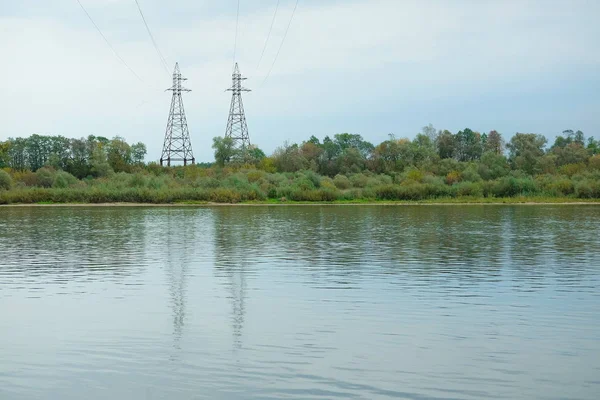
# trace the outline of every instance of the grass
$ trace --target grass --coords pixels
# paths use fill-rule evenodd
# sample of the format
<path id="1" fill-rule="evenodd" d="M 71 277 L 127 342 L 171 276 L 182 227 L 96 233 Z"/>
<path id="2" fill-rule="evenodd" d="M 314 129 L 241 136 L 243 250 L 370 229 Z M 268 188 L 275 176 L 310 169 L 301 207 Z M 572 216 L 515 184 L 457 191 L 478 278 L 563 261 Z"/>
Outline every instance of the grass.
<path id="1" fill-rule="evenodd" d="M 572 203 L 600 203 L 600 172 L 588 171 L 572 177 L 544 175 L 534 177 L 517 174 L 486 181 L 446 183 L 442 178 L 430 175 L 418 176 L 411 174 L 391 176 L 364 172 L 331 178 L 318 175 L 311 171 L 303 171 L 292 173 L 271 173 L 254 169 L 206 169 L 188 167 L 171 174 L 155 174 L 142 171 L 130 174 L 118 173 L 107 177 L 78 180 L 64 172 L 47 169 L 40 170 L 44 174 L 30 173 L 20 173 L 4 174 L 5 182 L 0 191 L 0 204 L 96 204 L 115 203 L 148 204 L 377 204 L 509 204 L 536 203 L 557 204 Z M 38 174 L 48 179 L 40 180 Z"/>

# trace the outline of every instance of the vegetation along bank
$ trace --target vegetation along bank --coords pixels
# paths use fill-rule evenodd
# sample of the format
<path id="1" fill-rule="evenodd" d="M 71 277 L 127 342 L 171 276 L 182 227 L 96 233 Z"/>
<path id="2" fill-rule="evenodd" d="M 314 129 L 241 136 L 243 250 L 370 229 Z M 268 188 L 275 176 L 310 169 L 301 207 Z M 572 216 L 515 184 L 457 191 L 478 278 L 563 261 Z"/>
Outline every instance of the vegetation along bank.
<path id="1" fill-rule="evenodd" d="M 268 156 L 259 148 L 235 149 L 230 139 L 218 137 L 214 139 L 215 162 L 195 165 L 164 168 L 155 163 L 145 163 L 146 147 L 143 143 L 129 144 L 122 138 L 87 137 L 78 139 L 33 135 L 28 138 L 12 138 L 0 143 L 0 204 L 39 203 L 151 203 L 204 202 L 227 203 L 254 202 L 368 202 L 385 201 L 458 202 L 559 202 L 594 201 L 600 198 L 600 142 L 592 137 L 588 138 L 580 131 L 565 130 L 551 145 L 542 134 L 517 133 L 507 141 L 496 131 L 483 134 L 467 129 L 454 133 L 436 130 L 430 125 L 412 139 L 398 139 L 392 135 L 384 142 L 374 145 L 355 134 L 338 134 L 321 140 L 313 136 L 299 144 L 284 144 Z"/>

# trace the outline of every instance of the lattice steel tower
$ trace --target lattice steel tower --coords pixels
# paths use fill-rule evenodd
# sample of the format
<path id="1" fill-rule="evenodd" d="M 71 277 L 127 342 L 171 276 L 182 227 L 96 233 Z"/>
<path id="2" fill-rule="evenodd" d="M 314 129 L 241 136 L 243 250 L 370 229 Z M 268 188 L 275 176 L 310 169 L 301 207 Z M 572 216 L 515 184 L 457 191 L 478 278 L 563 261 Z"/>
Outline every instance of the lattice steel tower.
<path id="1" fill-rule="evenodd" d="M 232 75 L 233 85 L 228 91 L 232 91 L 232 99 L 230 109 L 229 117 L 227 125 L 225 137 L 232 137 L 236 149 L 246 149 L 250 146 L 250 142 L 244 109 L 242 99 L 241 92 L 249 92 L 252 90 L 242 87 L 242 81 L 248 79 L 241 76 L 237 62 Z"/>
<path id="2" fill-rule="evenodd" d="M 178 63 L 176 63 L 173 75 L 173 86 L 167 90 L 172 91 L 173 95 L 172 100 L 169 117 L 166 129 L 165 137 L 162 154 L 160 161 L 161 167 L 166 160 L 168 166 L 170 166 L 172 161 L 181 162 L 182 160 L 185 166 L 190 161 L 193 165 L 195 162 L 192 149 L 182 98 L 182 92 L 190 92 L 191 90 L 182 87 L 181 82 L 188 79 L 181 76 Z"/>

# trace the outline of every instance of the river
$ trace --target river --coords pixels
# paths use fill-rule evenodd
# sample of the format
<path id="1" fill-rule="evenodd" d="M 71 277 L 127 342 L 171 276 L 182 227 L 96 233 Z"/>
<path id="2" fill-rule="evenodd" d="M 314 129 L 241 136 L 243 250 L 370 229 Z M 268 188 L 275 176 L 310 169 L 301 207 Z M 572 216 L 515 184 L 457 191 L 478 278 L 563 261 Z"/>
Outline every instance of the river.
<path id="1" fill-rule="evenodd" d="M 390 399 L 434 400 L 445 399 L 598 399 L 600 395 L 600 206 L 546 205 L 470 205 L 464 206 L 108 207 L 0 207 L 0 399 Z"/>

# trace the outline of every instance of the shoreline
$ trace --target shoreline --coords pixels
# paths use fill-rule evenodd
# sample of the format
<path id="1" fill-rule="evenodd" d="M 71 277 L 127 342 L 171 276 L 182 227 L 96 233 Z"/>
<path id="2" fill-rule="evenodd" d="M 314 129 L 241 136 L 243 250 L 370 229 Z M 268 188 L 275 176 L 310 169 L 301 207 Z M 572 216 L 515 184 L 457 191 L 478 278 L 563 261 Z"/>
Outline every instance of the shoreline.
<path id="1" fill-rule="evenodd" d="M 518 206 L 553 205 L 572 206 L 577 205 L 596 206 L 600 206 L 600 201 L 559 201 L 555 202 L 530 200 L 520 201 L 489 201 L 439 202 L 433 201 L 427 202 L 417 201 L 413 202 L 407 201 L 400 201 L 394 202 L 386 201 L 364 202 L 257 202 L 223 203 L 205 202 L 191 203 L 187 202 L 177 203 L 130 203 L 126 202 L 106 203 L 32 203 L 0 204 L 0 208 L 31 207 L 147 207 L 151 208 L 156 207 L 258 207 L 273 206 L 277 207 L 304 206 L 476 206 L 488 205 L 495 206 Z"/>

